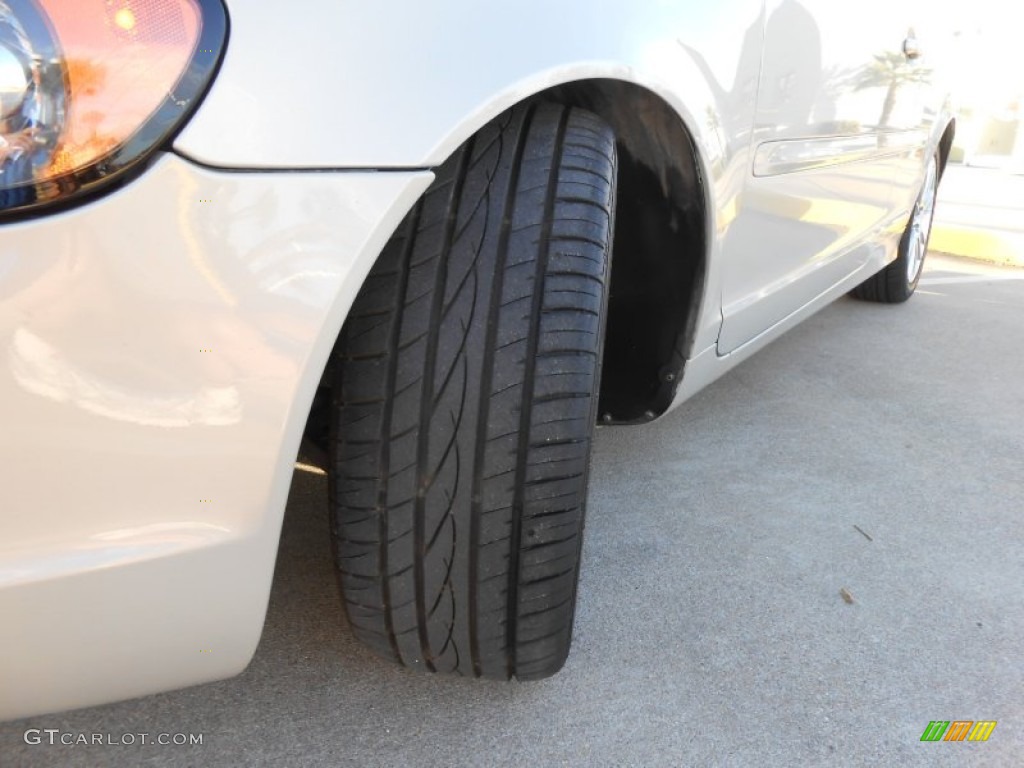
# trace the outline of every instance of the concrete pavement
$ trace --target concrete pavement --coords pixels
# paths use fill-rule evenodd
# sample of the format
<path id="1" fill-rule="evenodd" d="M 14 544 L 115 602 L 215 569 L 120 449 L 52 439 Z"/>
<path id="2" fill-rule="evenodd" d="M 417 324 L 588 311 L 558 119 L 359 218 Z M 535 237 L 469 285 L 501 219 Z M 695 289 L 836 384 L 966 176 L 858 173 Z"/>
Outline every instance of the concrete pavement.
<path id="1" fill-rule="evenodd" d="M 918 295 L 904 306 L 880 306 L 844 299 L 818 314 L 663 420 L 650 426 L 598 430 L 574 649 L 564 672 L 551 680 L 525 685 L 431 678 L 393 667 L 357 646 L 345 627 L 332 575 L 322 476 L 296 472 L 264 637 L 250 669 L 236 679 L 119 704 L 0 725 L 0 766 L 29 766 L 635 765 L 640 766 L 1008 766 L 1024 758 L 1024 556 L 1024 516 L 1024 271 L 932 257 Z M 203 733 L 203 746 L 29 746 L 22 739 L 27 728 L 55 728 L 76 733 Z M 998 720 L 988 743 L 922 743 L 919 739 L 930 720 Z"/>

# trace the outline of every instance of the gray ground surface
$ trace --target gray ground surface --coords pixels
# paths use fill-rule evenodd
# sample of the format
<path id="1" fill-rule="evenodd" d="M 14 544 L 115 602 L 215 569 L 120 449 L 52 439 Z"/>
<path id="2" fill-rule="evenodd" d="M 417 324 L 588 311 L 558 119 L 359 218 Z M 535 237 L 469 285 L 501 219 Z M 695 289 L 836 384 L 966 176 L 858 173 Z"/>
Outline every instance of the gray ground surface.
<path id="1" fill-rule="evenodd" d="M 1024 517 L 1024 272 L 933 258 L 919 295 L 905 306 L 883 307 L 841 299 L 660 422 L 643 428 L 601 430 L 597 440 L 574 651 L 563 673 L 539 684 L 499 684 L 418 676 L 378 660 L 355 644 L 346 630 L 330 569 L 323 477 L 296 473 L 265 632 L 252 666 L 237 679 L 115 705 L 0 725 L 0 766 L 441 765 L 1010 766 L 1024 764 Z M 21 735 L 30 726 L 85 733 L 192 732 L 205 734 L 203 747 L 90 747 L 26 746 Z M 929 720 L 992 719 L 999 723 L 987 744 L 920 743 Z"/>

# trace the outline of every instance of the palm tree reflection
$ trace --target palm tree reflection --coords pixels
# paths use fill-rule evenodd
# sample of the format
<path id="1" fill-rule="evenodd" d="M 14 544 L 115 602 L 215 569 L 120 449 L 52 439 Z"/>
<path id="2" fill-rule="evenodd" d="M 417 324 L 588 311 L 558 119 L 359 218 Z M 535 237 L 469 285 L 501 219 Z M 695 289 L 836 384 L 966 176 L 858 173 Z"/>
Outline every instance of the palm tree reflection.
<path id="1" fill-rule="evenodd" d="M 878 123 L 878 128 L 883 130 L 891 126 L 893 113 L 897 104 L 897 95 L 902 88 L 927 84 L 931 81 L 933 70 L 922 66 L 907 58 L 902 52 L 886 51 L 873 55 L 873 61 L 854 75 L 853 84 L 856 91 L 882 87 L 888 88 Z"/>

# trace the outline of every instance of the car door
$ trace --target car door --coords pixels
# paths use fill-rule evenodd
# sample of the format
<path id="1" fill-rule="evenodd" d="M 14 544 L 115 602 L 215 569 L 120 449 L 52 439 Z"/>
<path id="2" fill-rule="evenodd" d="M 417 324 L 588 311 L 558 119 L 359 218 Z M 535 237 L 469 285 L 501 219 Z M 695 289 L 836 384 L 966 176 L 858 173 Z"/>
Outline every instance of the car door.
<path id="1" fill-rule="evenodd" d="M 763 55 L 753 138 L 753 164 L 733 221 L 721 246 L 723 263 L 723 323 L 718 343 L 719 354 L 727 354 L 766 330 L 852 273 L 891 241 L 892 183 L 911 140 L 908 132 L 892 125 L 898 102 L 884 68 L 892 56 L 899 56 L 907 31 L 900 17 L 890 11 L 903 0 L 866 0 L 855 4 L 821 0 L 776 0 L 768 2 Z"/>

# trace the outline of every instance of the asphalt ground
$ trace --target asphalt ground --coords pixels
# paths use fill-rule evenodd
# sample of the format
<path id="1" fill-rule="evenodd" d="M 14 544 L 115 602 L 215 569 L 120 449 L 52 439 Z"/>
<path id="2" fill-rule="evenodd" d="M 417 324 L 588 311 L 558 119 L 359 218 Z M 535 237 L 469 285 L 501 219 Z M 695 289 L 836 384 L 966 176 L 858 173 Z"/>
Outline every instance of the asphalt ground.
<path id="1" fill-rule="evenodd" d="M 931 256 L 917 296 L 903 306 L 879 306 L 842 298 L 658 422 L 644 427 L 598 429 L 574 645 L 567 667 L 553 679 L 526 684 L 435 678 L 394 667 L 362 649 L 347 631 L 332 575 L 324 477 L 297 471 L 287 512 L 265 633 L 252 665 L 238 678 L 124 703 L 0 724 L 0 766 L 483 766 L 500 765 L 775 766 L 1006 766 L 1024 763 L 1024 516 L 1024 271 Z M 24 743 L 29 727 L 78 734 L 202 734 L 202 746 L 62 746 Z M 920 742 L 933 720 L 995 720 L 998 724 L 985 743 Z"/>

